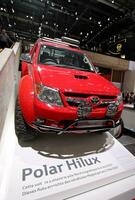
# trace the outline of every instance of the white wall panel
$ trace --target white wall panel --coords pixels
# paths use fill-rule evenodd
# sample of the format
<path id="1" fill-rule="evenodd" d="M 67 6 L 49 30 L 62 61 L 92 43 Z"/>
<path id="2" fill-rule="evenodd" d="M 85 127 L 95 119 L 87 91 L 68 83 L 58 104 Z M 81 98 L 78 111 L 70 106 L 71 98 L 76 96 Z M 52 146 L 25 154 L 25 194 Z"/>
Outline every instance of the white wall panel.
<path id="1" fill-rule="evenodd" d="M 1 138 L 2 132 L 6 116 L 9 104 L 9 102 L 12 92 L 13 89 L 16 81 L 16 77 L 19 60 L 20 48 L 20 44 L 18 43 L 16 43 L 12 50 L 7 48 L 3 50 L 0 54 L 0 140 Z"/>

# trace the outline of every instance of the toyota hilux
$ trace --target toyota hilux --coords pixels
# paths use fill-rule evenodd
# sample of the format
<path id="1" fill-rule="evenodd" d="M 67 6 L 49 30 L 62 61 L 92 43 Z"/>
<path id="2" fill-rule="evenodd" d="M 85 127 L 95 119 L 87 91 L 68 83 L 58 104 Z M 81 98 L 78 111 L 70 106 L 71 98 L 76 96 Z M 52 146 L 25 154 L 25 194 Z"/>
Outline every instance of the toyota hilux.
<path id="1" fill-rule="evenodd" d="M 119 137 L 122 133 L 122 124 L 121 115 L 123 108 L 122 95 L 119 89 L 99 74 L 91 62 L 79 47 L 79 41 L 64 37 L 60 39 L 42 38 L 37 40 L 30 53 L 21 55 L 21 79 L 19 85 L 18 106 L 17 123 L 17 135 L 25 134 L 29 134 L 29 128 L 33 128 L 39 132 L 54 132 L 58 134 L 70 133 L 74 132 L 79 134 L 86 132 L 90 133 L 93 132 L 102 131 L 100 132 L 111 130 L 115 137 Z M 22 120 L 18 119 L 22 118 Z"/>

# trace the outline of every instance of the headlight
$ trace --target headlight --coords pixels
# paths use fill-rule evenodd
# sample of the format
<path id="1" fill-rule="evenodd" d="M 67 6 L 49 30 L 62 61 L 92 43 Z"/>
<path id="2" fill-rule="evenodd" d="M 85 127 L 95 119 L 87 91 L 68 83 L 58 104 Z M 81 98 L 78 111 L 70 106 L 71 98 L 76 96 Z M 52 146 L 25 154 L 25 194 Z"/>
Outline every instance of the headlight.
<path id="1" fill-rule="evenodd" d="M 116 104 L 119 105 L 123 102 L 123 100 L 122 93 L 121 93 L 117 96 L 117 100 Z"/>
<path id="2" fill-rule="evenodd" d="M 63 106 L 63 104 L 59 94 L 59 91 L 55 89 L 45 86 L 38 84 L 36 84 L 36 89 L 35 87 L 37 97 L 42 101 L 48 104 L 55 106 Z"/>

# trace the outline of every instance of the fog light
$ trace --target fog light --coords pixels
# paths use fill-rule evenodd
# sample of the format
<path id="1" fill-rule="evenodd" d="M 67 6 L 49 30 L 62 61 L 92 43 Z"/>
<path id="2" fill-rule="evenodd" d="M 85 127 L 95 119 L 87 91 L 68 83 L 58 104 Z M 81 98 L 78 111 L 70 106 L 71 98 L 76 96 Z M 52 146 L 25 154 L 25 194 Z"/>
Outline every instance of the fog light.
<path id="1" fill-rule="evenodd" d="M 92 113 L 92 105 L 91 104 L 87 102 L 85 102 L 81 103 L 78 107 L 77 114 L 78 118 L 86 118 L 88 116 L 91 111 Z"/>
<path id="2" fill-rule="evenodd" d="M 109 116 L 114 116 L 116 113 L 118 109 L 118 106 L 117 105 L 113 103 L 114 104 L 110 104 L 108 105 L 106 115 Z"/>

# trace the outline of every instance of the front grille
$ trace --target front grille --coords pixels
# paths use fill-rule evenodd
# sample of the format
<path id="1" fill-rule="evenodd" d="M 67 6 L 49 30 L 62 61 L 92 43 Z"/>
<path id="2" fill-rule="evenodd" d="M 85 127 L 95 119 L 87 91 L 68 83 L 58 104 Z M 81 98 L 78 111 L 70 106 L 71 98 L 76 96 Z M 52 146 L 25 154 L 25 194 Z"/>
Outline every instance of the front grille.
<path id="1" fill-rule="evenodd" d="M 69 106 L 73 107 L 77 107 L 82 103 L 86 102 L 90 102 L 90 98 L 93 96 L 96 96 L 100 98 L 101 101 L 102 102 L 95 107 L 103 108 L 106 107 L 111 103 L 115 103 L 114 102 L 116 98 L 116 96 L 107 96 L 103 95 L 87 94 L 73 93 L 69 93 L 68 92 L 64 93 L 66 101 L 67 102 Z"/>
<path id="2" fill-rule="evenodd" d="M 108 106 L 110 103 L 114 103 L 116 101 L 112 100 L 102 100 L 101 104 L 98 105 L 99 108 L 103 108 Z"/>
<path id="3" fill-rule="evenodd" d="M 71 106 L 78 107 L 80 104 L 86 102 L 86 99 L 83 99 L 73 98 L 70 97 L 66 99 L 66 100 L 70 107 Z"/>
<path id="4" fill-rule="evenodd" d="M 97 96 L 101 99 L 105 99 L 103 100 L 108 99 L 114 100 L 115 98 L 116 100 L 116 96 L 110 96 L 106 95 L 108 96 L 102 95 L 95 95 Z"/>

